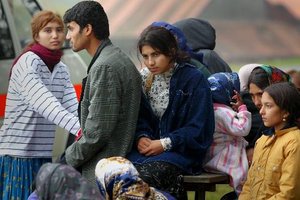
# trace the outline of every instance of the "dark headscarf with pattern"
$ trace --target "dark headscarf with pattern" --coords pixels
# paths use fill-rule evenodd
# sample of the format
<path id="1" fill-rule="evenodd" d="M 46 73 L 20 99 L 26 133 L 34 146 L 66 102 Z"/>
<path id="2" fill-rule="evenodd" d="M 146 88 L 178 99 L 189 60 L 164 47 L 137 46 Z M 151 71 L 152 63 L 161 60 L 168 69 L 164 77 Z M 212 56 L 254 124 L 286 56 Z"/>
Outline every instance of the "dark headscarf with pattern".
<path id="1" fill-rule="evenodd" d="M 262 90 L 266 88 L 266 87 L 275 83 L 284 82 L 291 82 L 291 79 L 289 75 L 283 71 L 276 67 L 268 65 L 261 65 L 263 66 L 259 66 L 253 69 L 249 77 L 248 84 L 248 89 L 251 82 L 252 83 L 254 84 Z"/>
<path id="2" fill-rule="evenodd" d="M 238 75 L 236 72 L 228 73 L 230 72 L 221 72 L 213 74 L 208 78 L 208 80 L 212 94 L 213 100 L 214 103 L 218 103 L 228 105 L 226 106 L 231 106 L 232 97 L 235 95 L 234 91 L 240 92 L 240 83 Z"/>
<path id="3" fill-rule="evenodd" d="M 99 192 L 96 187 L 93 187 L 85 178 L 81 176 L 81 174 L 72 167 L 68 165 L 65 165 L 57 163 L 45 163 L 40 169 L 37 175 L 36 182 L 36 192 L 40 200 L 62 200 L 60 199 L 69 200 L 69 199 L 76 200 L 101 200 Z"/>

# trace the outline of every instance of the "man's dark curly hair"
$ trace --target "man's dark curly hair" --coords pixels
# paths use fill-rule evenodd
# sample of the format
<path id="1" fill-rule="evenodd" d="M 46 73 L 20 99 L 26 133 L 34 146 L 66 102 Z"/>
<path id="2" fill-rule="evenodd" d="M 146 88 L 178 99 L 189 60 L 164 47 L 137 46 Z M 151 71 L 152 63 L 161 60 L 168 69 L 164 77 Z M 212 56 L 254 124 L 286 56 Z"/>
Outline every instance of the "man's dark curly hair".
<path id="1" fill-rule="evenodd" d="M 109 31 L 109 25 L 107 16 L 101 4 L 95 1 L 81 1 L 66 11 L 63 17 L 64 23 L 69 23 L 73 21 L 77 23 L 80 27 L 80 32 L 84 28 L 89 24 L 92 26 L 94 34 L 97 39 L 102 40 L 108 38 L 110 34 Z"/>

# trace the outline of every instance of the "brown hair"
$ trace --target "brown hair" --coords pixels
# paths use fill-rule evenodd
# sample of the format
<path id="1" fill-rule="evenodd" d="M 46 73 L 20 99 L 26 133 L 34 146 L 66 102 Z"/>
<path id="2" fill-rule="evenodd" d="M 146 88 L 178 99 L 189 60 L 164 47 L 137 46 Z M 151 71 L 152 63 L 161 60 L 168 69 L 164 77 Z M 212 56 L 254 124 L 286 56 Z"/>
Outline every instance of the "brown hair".
<path id="1" fill-rule="evenodd" d="M 288 112 L 289 112 L 289 117 L 288 115 L 287 121 L 289 126 L 294 126 L 294 125 L 298 126 L 299 129 L 300 127 L 300 94 L 299 92 L 293 83 L 287 82 L 279 82 L 281 83 L 276 83 L 269 86 L 264 89 L 264 92 L 267 92 L 273 99 L 279 108 Z"/>

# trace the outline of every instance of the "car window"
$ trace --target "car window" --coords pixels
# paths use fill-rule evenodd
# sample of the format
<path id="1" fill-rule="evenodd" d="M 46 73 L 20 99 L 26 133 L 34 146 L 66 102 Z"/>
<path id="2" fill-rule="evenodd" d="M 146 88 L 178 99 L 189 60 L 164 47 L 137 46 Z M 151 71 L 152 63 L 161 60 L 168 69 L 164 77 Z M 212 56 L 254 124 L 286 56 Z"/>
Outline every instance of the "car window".
<path id="1" fill-rule="evenodd" d="M 9 28 L 8 24 L 1 1 L 0 2 L 0 59 L 10 59 L 14 57 L 15 57 L 14 49 L 13 48 L 13 44 Z"/>
<path id="2" fill-rule="evenodd" d="M 18 37 L 20 40 L 21 48 L 23 49 L 30 41 L 31 43 L 31 29 L 30 24 L 32 17 L 33 13 L 34 15 L 34 10 L 30 9 L 31 7 L 31 3 L 30 5 L 29 1 L 14 0 L 9 2 L 11 3 L 10 4 L 11 12 L 14 17 L 13 17 L 15 24 L 18 36 Z"/>

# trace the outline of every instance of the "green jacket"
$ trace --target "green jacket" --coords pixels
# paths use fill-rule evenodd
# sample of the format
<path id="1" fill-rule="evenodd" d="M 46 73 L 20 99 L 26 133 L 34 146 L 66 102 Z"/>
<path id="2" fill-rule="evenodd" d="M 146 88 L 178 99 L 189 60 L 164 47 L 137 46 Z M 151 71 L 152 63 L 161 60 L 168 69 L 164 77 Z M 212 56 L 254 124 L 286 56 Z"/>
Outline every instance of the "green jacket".
<path id="1" fill-rule="evenodd" d="M 92 65 L 88 73 L 81 105 L 81 119 L 82 137 L 66 149 L 65 155 L 67 164 L 77 168 L 82 167 L 82 175 L 90 181 L 95 183 L 95 166 L 100 159 L 112 156 L 125 156 L 131 149 L 133 143 L 140 102 L 141 92 L 141 78 L 139 73 L 132 61 L 120 49 L 116 47 L 108 39 L 102 41 L 100 47 L 101 52 Z"/>

